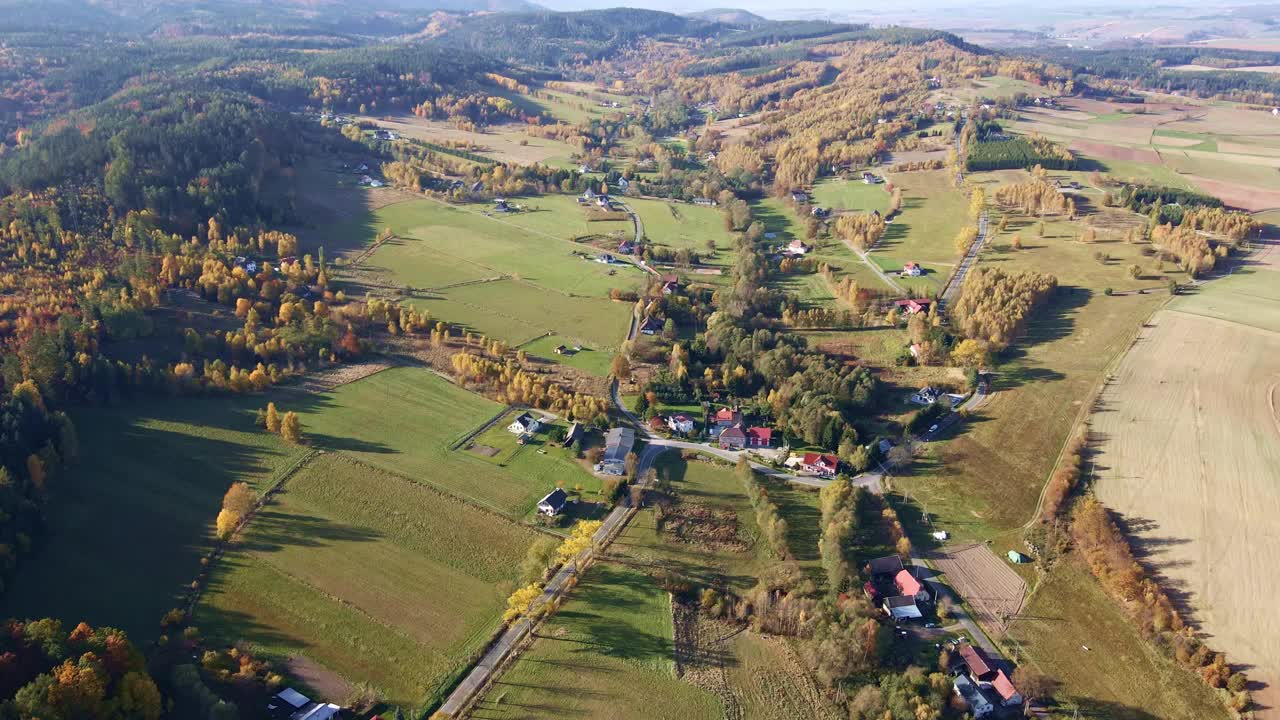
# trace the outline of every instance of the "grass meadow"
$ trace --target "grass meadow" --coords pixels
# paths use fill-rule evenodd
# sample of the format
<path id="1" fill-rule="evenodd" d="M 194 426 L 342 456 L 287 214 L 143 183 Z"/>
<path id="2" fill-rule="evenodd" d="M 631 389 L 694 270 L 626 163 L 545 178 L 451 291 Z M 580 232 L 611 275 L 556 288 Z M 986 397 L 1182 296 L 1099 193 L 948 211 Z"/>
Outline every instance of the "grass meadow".
<path id="1" fill-rule="evenodd" d="M 537 533 L 412 481 L 356 464 L 338 455 L 319 455 L 289 480 L 285 490 L 250 524 L 248 531 L 216 567 L 194 619 L 207 636 L 228 644 L 245 643 L 259 653 L 281 662 L 300 656 L 357 684 L 367 682 L 388 702 L 414 707 L 426 703 L 485 643 L 516 580 L 520 560 Z"/>
<path id="2" fill-rule="evenodd" d="M 608 377 L 614 353 L 608 348 L 599 348 L 584 344 L 581 351 L 572 351 L 576 341 L 572 337 L 559 335 L 549 335 L 522 347 L 528 354 L 576 368 L 600 377 Z M 570 349 L 568 354 L 556 355 L 555 348 L 563 344 Z"/>
<path id="3" fill-rule="evenodd" d="M 941 291 L 958 257 L 954 243 L 955 237 L 968 221 L 968 198 L 953 183 L 953 174 L 944 170 L 892 174 L 888 179 L 903 190 L 902 210 L 869 255 L 887 273 L 898 273 L 907 262 L 916 262 L 924 267 L 926 274 L 918 278 L 902 278 L 897 281 L 915 293 L 931 296 Z"/>
<path id="4" fill-rule="evenodd" d="M 449 449 L 456 441 L 503 410 L 503 406 L 461 388 L 422 368 L 398 368 L 388 370 L 321 395 L 313 406 L 299 409 L 304 432 L 317 448 L 343 452 L 372 465 L 438 489 L 472 503 L 516 519 L 530 512 L 538 500 L 562 480 L 569 488 L 580 484 L 594 492 L 600 481 L 570 459 L 551 453 L 521 452 L 504 468 L 464 451 Z"/>
<path id="5" fill-rule="evenodd" d="M 54 498 L 47 512 L 50 524 L 36 555 L 24 563 L 3 601 L 4 615 L 17 618 L 56 616 L 72 627 L 78 621 L 121 627 L 140 643 L 158 635 L 160 617 L 174 607 L 200 569 L 199 560 L 212 546 L 214 521 L 227 488 L 241 480 L 261 491 L 304 455 L 305 450 L 285 444 L 254 426 L 253 411 L 266 403 L 260 398 L 145 400 L 122 407 L 86 408 L 73 413 L 81 444 L 81 461 L 56 481 Z"/>
<path id="6" fill-rule="evenodd" d="M 874 211 L 887 212 L 890 202 L 890 193 L 886 191 L 884 184 L 866 184 L 859 178 L 827 178 L 815 183 L 811 194 L 815 205 L 828 208 L 834 211 L 846 210 L 867 213 Z"/>
<path id="7" fill-rule="evenodd" d="M 724 716 L 717 697 L 675 678 L 672 622 L 668 595 L 643 572 L 623 564 L 601 563 L 591 568 L 563 605 L 536 633 L 536 639 L 510 670 L 496 682 L 471 714 L 476 718 L 564 718 L 568 717 L 629 719 L 710 720 Z"/>

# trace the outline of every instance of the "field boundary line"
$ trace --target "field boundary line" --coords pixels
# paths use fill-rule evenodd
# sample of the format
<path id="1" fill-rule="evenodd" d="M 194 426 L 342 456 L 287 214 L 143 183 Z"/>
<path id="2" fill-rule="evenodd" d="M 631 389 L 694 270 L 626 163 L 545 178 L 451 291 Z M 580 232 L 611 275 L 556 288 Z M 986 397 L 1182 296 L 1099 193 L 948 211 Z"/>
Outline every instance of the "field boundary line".
<path id="1" fill-rule="evenodd" d="M 506 415 L 518 407 L 509 404 L 504 407 L 495 415 L 491 417 L 480 425 L 480 426 L 469 431 L 448 446 L 448 451 L 456 451 L 466 443 L 489 429 Z"/>
<path id="2" fill-rule="evenodd" d="M 518 516 L 511 516 L 497 507 L 478 499 L 458 493 L 430 482 L 412 477 L 405 473 L 362 460 L 341 451 L 333 451 L 326 454 L 340 457 L 349 462 L 369 469 L 396 477 L 404 481 L 424 488 L 455 501 L 470 505 L 478 509 L 501 518 L 506 521 L 524 527 L 524 523 L 519 522 Z"/>

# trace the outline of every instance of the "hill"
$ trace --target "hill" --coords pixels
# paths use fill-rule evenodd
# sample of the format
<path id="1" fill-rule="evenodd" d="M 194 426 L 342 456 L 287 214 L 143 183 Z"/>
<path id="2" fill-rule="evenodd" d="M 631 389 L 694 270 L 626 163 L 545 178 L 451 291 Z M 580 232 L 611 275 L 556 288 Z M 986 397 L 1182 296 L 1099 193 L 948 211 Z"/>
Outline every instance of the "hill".
<path id="1" fill-rule="evenodd" d="M 728 26 L 750 28 L 766 24 L 770 21 L 763 17 L 742 9 L 724 8 L 714 8 L 685 14 L 688 17 L 704 21 L 723 24 Z"/>

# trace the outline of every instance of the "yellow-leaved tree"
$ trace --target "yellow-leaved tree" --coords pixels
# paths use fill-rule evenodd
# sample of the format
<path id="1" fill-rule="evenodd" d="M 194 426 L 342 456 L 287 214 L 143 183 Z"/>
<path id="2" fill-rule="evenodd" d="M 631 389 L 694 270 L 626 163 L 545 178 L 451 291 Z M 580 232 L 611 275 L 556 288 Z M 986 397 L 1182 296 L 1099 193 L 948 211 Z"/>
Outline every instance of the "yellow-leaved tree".
<path id="1" fill-rule="evenodd" d="M 580 553 L 593 546 L 593 537 L 603 524 L 603 521 L 584 521 L 575 526 L 570 535 L 558 548 L 557 555 L 558 560 L 562 563 L 570 561 Z"/>
<path id="2" fill-rule="evenodd" d="M 530 606 L 542 593 L 542 585 L 536 582 L 517 589 L 508 599 L 508 607 L 503 616 L 503 621 L 509 623 L 526 613 Z"/>

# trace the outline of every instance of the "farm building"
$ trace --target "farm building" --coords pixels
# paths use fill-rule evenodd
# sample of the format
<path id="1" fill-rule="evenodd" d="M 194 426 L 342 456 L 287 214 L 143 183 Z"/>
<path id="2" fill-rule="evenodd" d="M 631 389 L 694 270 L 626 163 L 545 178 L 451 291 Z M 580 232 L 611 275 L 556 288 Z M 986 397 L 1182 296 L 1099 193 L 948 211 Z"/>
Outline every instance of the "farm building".
<path id="1" fill-rule="evenodd" d="M 896 576 L 904 567 L 901 557 L 898 555 L 891 555 L 871 560 L 867 563 L 866 570 L 874 581 L 885 576 L 892 577 Z"/>
<path id="2" fill-rule="evenodd" d="M 1023 700 L 1021 695 L 1003 670 L 998 670 L 996 677 L 991 683 L 991 687 L 1001 699 L 1001 705 L 1006 707 L 1018 705 L 1022 704 Z"/>
<path id="3" fill-rule="evenodd" d="M 810 199 L 809 195 L 805 191 L 795 190 L 791 192 L 790 196 L 793 202 L 800 203 L 808 203 Z"/>
<path id="4" fill-rule="evenodd" d="M 975 718 L 984 718 L 995 710 L 994 706 L 977 685 L 964 675 L 958 675 L 954 682 L 955 693 L 968 704 Z"/>
<path id="5" fill-rule="evenodd" d="M 836 473 L 838 469 L 838 459 L 835 455 L 815 453 L 806 453 L 801 462 L 801 469 L 805 471 L 821 477 L 833 477 Z M 901 567 L 900 560 L 899 567 Z"/>
<path id="6" fill-rule="evenodd" d="M 980 682 L 990 682 L 996 678 L 997 671 L 982 649 L 971 644 L 965 644 L 960 649 L 960 655 L 970 674 L 974 679 Z"/>
<path id="7" fill-rule="evenodd" d="M 933 301 L 926 298 L 917 298 L 915 299 L 900 299 L 895 301 L 894 304 L 898 309 L 905 312 L 910 315 L 920 312 L 927 312 Z"/>
<path id="8" fill-rule="evenodd" d="M 662 329 L 662 323 L 658 319 L 651 316 L 652 317 L 647 317 L 641 326 L 640 331 L 643 334 L 652 336 L 658 334 Z"/>
<path id="9" fill-rule="evenodd" d="M 865 171 L 861 174 L 862 182 L 866 184 L 878 184 L 882 179 L 869 171 Z"/>
<path id="10" fill-rule="evenodd" d="M 554 516 L 560 514 L 563 510 L 568 500 L 567 493 L 561 488 L 557 488 L 545 496 L 538 502 L 537 507 L 538 512 L 547 516 Z"/>
<path id="11" fill-rule="evenodd" d="M 713 207 L 717 205 L 716 200 L 708 198 L 695 198 L 692 200 L 693 204 L 706 207 Z"/>
<path id="12" fill-rule="evenodd" d="M 518 416 L 508 427 L 508 431 L 514 434 L 519 435 L 536 432 L 540 426 L 540 422 L 536 416 L 529 412 L 525 412 Z"/>
<path id="13" fill-rule="evenodd" d="M 315 702 L 292 688 L 285 688 L 270 699 L 267 706 L 267 716 L 275 720 L 329 720 L 341 714 L 341 708 L 337 705 L 331 703 Z"/>
<path id="14" fill-rule="evenodd" d="M 554 353 L 558 355 L 565 355 L 568 351 L 568 347 L 562 344 L 554 348 Z"/>
<path id="15" fill-rule="evenodd" d="M 786 255 L 795 257 L 804 256 L 812 249 L 800 239 L 794 239 L 781 251 Z"/>
<path id="16" fill-rule="evenodd" d="M 918 601 L 926 601 L 930 599 L 930 595 L 925 585 L 918 580 L 912 573 L 911 569 L 905 568 L 897 573 L 894 578 L 894 584 L 901 596 L 909 597 Z"/>
<path id="17" fill-rule="evenodd" d="M 712 422 L 718 430 L 723 430 L 733 426 L 741 424 L 742 420 L 741 413 L 735 409 L 727 408 L 721 408 L 716 411 L 712 417 Z"/>
<path id="18" fill-rule="evenodd" d="M 918 277 L 923 275 L 923 269 L 917 262 L 906 262 L 899 274 L 902 277 Z"/>
<path id="19" fill-rule="evenodd" d="M 929 405 L 937 401 L 941 395 L 940 391 L 930 386 L 926 386 L 910 396 L 910 402 L 922 405 Z"/>
<path id="20" fill-rule="evenodd" d="M 1024 564 L 1030 562 L 1030 558 L 1023 554 L 1015 550 L 1010 550 L 1007 554 L 1009 561 L 1015 564 Z"/>
<path id="21" fill-rule="evenodd" d="M 905 596 L 897 596 L 885 599 L 883 606 L 884 611 L 895 620 L 920 619 L 923 615 L 918 606 L 914 598 Z"/>
<path id="22" fill-rule="evenodd" d="M 630 428 L 620 427 L 611 429 L 606 435 L 606 443 L 604 456 L 595 469 L 597 473 L 620 476 L 625 473 L 625 458 L 631 451 L 635 441 L 635 432 Z"/>

